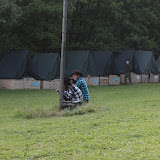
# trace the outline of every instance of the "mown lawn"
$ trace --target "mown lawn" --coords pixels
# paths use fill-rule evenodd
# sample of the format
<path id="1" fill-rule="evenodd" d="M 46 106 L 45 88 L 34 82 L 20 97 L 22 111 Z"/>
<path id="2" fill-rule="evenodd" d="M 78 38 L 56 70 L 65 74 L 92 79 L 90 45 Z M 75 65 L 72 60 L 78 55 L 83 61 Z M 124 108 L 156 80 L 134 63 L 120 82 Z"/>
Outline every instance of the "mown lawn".
<path id="1" fill-rule="evenodd" d="M 25 118 L 16 116 L 19 110 L 23 110 L 25 108 L 35 109 L 39 108 L 56 110 L 58 113 L 58 96 L 55 91 L 47 90 L 28 90 L 18 91 L 0 90 L 0 159 L 37 159 L 78 160 L 94 160 L 98 159 L 105 160 L 140 160 L 145 159 L 156 160 L 160 159 L 160 83 L 156 84 L 146 84 L 113 86 L 93 87 L 89 88 L 91 99 L 89 104 L 94 108 L 95 112 L 82 115 L 45 117 Z"/>

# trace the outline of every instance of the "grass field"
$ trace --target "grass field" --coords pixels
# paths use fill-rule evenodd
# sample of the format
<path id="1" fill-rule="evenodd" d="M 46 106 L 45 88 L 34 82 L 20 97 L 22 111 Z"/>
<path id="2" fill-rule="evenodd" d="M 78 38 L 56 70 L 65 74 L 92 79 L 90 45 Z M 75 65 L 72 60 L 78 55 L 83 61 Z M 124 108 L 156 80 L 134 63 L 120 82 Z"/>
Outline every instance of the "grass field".
<path id="1" fill-rule="evenodd" d="M 46 110 L 53 110 L 58 113 L 58 96 L 55 91 L 47 90 L 28 90 L 18 91 L 0 90 L 0 159 L 37 159 L 78 160 L 130 160 L 140 160 L 145 159 L 156 160 L 160 160 L 160 83 L 156 84 L 146 84 L 113 86 L 95 87 L 90 87 L 89 89 L 91 97 L 90 103 L 86 106 L 82 107 L 92 107 L 96 111 L 91 113 L 87 112 L 82 115 L 78 115 L 68 116 L 71 114 L 59 114 L 47 118 L 47 114 L 41 117 L 32 117 L 28 118 L 19 113 L 27 114 L 27 110 L 38 112 L 39 109 Z M 75 111 L 63 111 L 67 113 Z"/>

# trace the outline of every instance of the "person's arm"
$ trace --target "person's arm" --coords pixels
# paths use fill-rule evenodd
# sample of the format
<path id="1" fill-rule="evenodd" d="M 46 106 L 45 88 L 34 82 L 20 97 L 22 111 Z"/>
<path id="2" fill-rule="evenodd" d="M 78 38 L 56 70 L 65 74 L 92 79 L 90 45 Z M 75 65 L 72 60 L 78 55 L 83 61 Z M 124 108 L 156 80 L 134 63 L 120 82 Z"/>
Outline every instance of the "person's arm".
<path id="1" fill-rule="evenodd" d="M 76 84 L 76 85 L 79 89 L 81 85 L 81 81 L 78 81 Z"/>

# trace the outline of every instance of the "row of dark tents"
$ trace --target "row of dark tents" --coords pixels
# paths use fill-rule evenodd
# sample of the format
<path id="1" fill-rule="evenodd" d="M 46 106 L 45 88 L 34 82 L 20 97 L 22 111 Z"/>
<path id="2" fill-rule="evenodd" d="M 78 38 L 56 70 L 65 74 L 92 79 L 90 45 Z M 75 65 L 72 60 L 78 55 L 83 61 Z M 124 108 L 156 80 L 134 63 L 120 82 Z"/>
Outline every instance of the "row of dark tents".
<path id="1" fill-rule="evenodd" d="M 152 51 L 125 51 L 118 53 L 99 51 L 72 51 L 66 52 L 65 69 L 65 76 L 69 76 L 75 69 L 81 71 L 83 76 L 107 76 L 112 74 L 119 75 L 125 73 L 125 64 L 128 59 L 132 67 L 132 71 L 138 74 L 145 74 L 154 73 L 156 74 L 160 72 L 160 58 L 158 58 L 156 62 Z M 60 55 L 57 53 L 39 53 L 35 54 L 34 58 L 32 59 L 27 51 L 11 51 L 6 53 L 0 62 L 0 78 L 11 79 L 20 79 L 26 77 L 32 77 L 38 80 L 52 80 L 59 77 L 60 73 Z"/>

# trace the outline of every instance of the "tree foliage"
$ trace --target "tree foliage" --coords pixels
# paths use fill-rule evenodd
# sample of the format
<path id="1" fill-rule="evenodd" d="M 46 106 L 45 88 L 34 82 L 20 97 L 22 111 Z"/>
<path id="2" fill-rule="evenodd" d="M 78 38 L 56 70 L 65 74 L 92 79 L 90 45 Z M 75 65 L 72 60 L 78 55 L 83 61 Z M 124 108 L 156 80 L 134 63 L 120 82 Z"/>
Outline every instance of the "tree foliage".
<path id="1" fill-rule="evenodd" d="M 113 51 L 128 50 L 136 50 L 140 49 L 145 50 L 151 50 L 155 51 L 155 55 L 158 56 L 160 51 L 160 17 L 159 12 L 160 4 L 160 0 L 122 0 L 124 1 L 116 0 L 69 0 L 68 13 L 67 50 L 109 50 Z M 60 52 L 61 42 L 62 14 L 62 0 L 0 0 L 0 50 L 1 54 L 9 50 L 27 50 L 31 53 L 38 52 Z"/>

